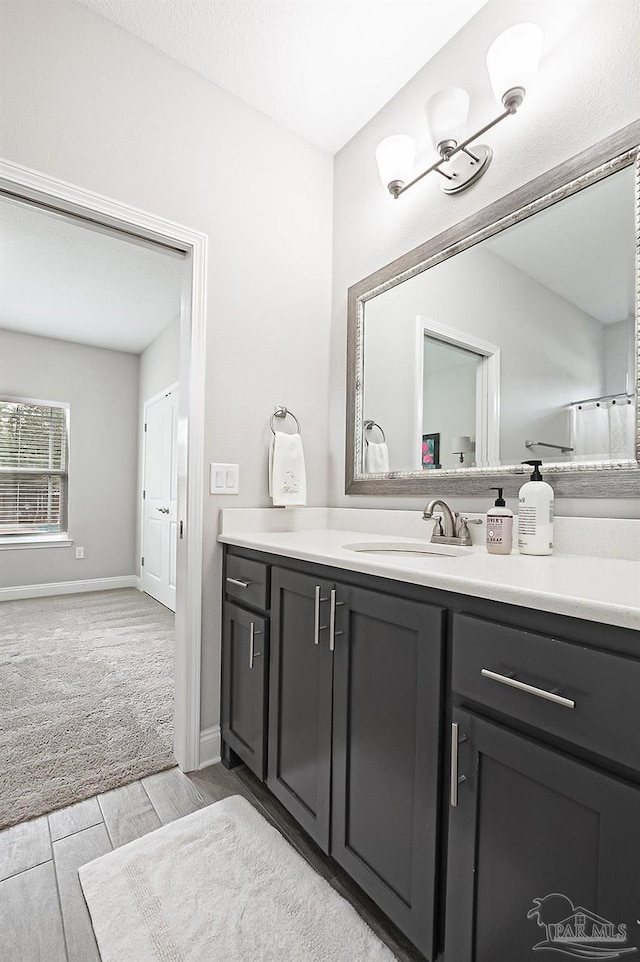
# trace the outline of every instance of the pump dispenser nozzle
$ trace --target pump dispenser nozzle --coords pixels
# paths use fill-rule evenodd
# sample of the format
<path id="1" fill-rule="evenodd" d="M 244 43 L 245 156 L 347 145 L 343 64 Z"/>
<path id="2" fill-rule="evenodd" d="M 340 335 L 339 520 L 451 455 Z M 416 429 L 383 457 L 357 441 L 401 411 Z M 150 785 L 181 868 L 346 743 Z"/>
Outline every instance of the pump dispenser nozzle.
<path id="1" fill-rule="evenodd" d="M 490 490 L 494 490 L 498 492 L 498 496 L 495 501 L 495 507 L 505 507 L 506 503 L 503 497 L 503 487 L 491 487 Z"/>
<path id="2" fill-rule="evenodd" d="M 539 469 L 543 462 L 540 460 L 528 460 L 521 463 L 530 465 L 534 468 L 533 472 L 530 477 L 530 480 L 537 481 L 543 481 L 542 476 Z"/>

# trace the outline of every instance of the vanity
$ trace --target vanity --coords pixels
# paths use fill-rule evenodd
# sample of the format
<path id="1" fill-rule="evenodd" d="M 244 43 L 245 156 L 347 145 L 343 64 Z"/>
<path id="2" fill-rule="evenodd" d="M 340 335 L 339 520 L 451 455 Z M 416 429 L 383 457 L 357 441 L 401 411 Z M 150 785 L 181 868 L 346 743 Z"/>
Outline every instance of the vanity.
<path id="1" fill-rule="evenodd" d="M 335 509 L 324 527 L 290 531 L 234 530 L 232 520 L 225 530 L 222 739 L 227 763 L 240 759 L 260 778 L 324 851 L 328 852 L 430 961 L 525 959 L 544 936 L 529 914 L 538 899 L 557 893 L 617 924 L 628 924 L 630 946 L 638 943 L 636 922 L 640 892 L 640 563 L 561 554 L 545 558 L 489 556 L 479 544 L 456 556 L 422 554 L 427 539 L 409 538 L 358 530 L 340 529 L 355 515 L 403 515 L 407 512 L 341 512 Z M 384 550 L 401 542 L 407 551 Z"/>
<path id="2" fill-rule="evenodd" d="M 544 458 L 543 474 L 559 498 L 640 498 L 639 156 L 640 121 L 619 132 L 359 281 L 348 290 L 345 493 L 362 496 L 420 496 L 413 524 L 402 511 L 307 509 L 305 516 L 274 512 L 254 525 L 243 512 L 224 512 L 222 741 L 225 762 L 244 761 L 326 853 L 330 854 L 430 962 L 525 962 L 536 948 L 582 956 L 640 947 L 640 521 L 600 522 L 600 544 L 619 526 L 619 552 L 562 538 L 569 519 L 555 520 L 560 540 L 549 557 L 487 555 L 482 525 L 463 528 L 473 546 L 425 553 L 431 529 L 420 519 L 445 497 L 490 499 L 490 487 L 499 486 L 512 498 L 526 479 L 523 460 Z"/>

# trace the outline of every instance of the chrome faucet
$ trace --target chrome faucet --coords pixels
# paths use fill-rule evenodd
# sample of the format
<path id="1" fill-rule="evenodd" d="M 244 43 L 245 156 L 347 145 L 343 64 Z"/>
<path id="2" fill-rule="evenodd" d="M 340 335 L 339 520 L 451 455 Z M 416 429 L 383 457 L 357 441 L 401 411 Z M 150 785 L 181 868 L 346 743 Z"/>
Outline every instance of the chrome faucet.
<path id="1" fill-rule="evenodd" d="M 433 499 L 424 508 L 422 517 L 425 521 L 433 518 L 433 513 L 436 506 L 440 506 L 442 514 L 442 520 L 437 517 L 433 530 L 431 538 L 432 543 L 454 544 L 469 547 L 472 543 L 468 524 L 482 524 L 481 519 L 470 519 L 466 517 L 460 518 L 459 512 L 452 512 L 448 504 L 443 499 Z"/>

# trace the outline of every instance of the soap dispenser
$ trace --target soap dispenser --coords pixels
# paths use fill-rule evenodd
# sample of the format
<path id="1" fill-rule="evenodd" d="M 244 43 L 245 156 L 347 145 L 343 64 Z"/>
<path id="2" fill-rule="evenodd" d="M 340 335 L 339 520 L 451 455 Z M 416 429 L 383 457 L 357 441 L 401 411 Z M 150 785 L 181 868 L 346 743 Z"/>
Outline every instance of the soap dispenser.
<path id="1" fill-rule="evenodd" d="M 543 480 L 539 469 L 543 461 L 533 460 L 522 462 L 534 468 L 529 481 L 520 488 L 519 495 L 518 530 L 518 546 L 520 553 L 531 555 L 550 555 L 553 550 L 553 526 L 554 496 L 553 487 Z"/>
<path id="2" fill-rule="evenodd" d="M 498 492 L 494 507 L 488 511 L 486 521 L 486 547 L 488 552 L 494 554 L 510 554 L 512 549 L 513 529 L 513 513 L 506 507 L 506 503 L 503 497 L 503 487 L 491 487 Z"/>

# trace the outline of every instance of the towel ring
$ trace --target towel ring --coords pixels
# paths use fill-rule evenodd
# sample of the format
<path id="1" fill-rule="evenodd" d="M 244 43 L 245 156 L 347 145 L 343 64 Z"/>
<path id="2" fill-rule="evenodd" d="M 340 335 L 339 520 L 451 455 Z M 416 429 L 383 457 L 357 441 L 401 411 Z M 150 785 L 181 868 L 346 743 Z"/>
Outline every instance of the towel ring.
<path id="1" fill-rule="evenodd" d="M 274 418 L 285 419 L 287 416 L 292 417 L 296 425 L 297 433 L 301 434 L 298 420 L 295 415 L 284 406 L 277 406 L 271 416 L 269 424 L 274 436 L 276 432 L 274 426 Z"/>
<path id="2" fill-rule="evenodd" d="M 363 424 L 364 431 L 371 431 L 374 427 L 378 429 L 382 436 L 382 443 L 386 442 L 386 439 L 384 431 L 381 426 L 372 420 L 366 420 Z M 369 441 L 365 438 L 366 444 Z"/>

